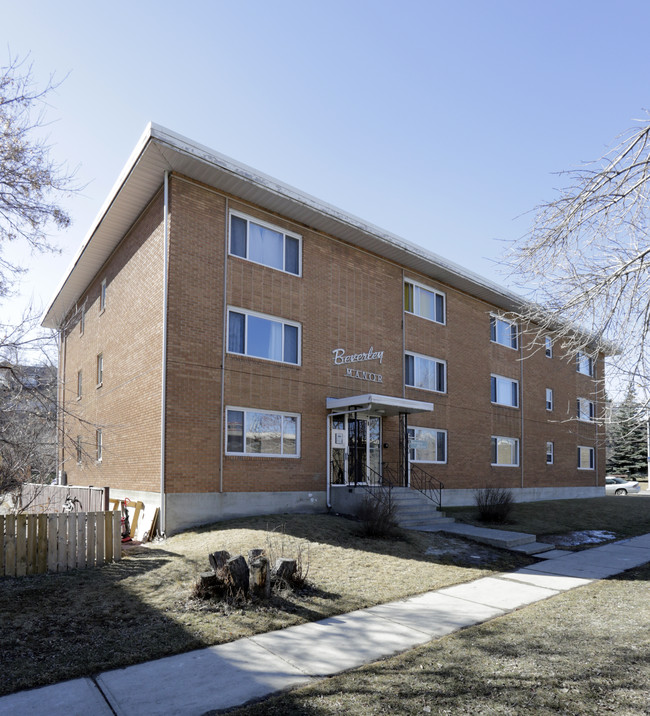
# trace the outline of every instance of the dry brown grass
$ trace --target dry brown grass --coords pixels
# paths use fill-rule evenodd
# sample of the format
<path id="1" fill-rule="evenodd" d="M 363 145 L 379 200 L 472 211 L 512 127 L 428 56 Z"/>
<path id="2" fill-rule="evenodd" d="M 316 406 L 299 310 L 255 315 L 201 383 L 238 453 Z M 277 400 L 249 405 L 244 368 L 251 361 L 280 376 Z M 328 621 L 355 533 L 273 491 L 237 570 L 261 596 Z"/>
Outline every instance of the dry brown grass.
<path id="1" fill-rule="evenodd" d="M 184 533 L 157 544 L 130 549 L 122 561 L 102 568 L 0 581 L 0 694 L 102 671 L 318 619 L 466 581 L 529 563 L 530 559 L 432 534 L 404 532 L 399 539 L 371 539 L 360 536 L 358 522 L 329 515 L 287 516 L 242 519 Z M 238 608 L 191 598 L 197 574 L 208 569 L 208 554 L 219 549 L 246 554 L 249 549 L 271 543 L 276 554 L 294 555 L 300 549 L 309 563 L 308 586 L 299 593 L 275 595 L 269 604 L 248 604 Z"/>

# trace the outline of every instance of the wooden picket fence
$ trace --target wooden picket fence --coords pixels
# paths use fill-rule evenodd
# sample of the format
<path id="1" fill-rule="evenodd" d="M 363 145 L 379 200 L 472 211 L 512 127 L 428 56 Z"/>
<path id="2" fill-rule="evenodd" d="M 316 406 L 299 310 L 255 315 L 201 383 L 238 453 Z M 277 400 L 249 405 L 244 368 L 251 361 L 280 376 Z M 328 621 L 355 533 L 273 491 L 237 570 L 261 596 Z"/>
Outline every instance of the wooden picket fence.
<path id="1" fill-rule="evenodd" d="M 118 510 L 101 512 L 75 513 L 0 515 L 0 577 L 5 576 L 17 577 L 48 572 L 63 572 L 71 569 L 97 566 L 121 559 L 121 514 Z"/>

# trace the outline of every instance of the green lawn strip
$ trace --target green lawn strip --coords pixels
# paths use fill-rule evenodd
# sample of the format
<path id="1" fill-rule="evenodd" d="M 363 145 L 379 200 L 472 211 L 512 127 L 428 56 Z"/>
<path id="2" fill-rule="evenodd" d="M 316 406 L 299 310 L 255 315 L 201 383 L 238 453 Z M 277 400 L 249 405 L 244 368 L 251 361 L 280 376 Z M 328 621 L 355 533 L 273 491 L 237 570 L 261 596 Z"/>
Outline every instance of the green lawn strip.
<path id="1" fill-rule="evenodd" d="M 578 588 L 475 627 L 469 628 L 400 655 L 228 713 L 232 716 L 318 716 L 346 713 L 362 716 L 381 714 L 542 714 L 600 715 L 608 712 L 620 716 L 648 714 L 650 690 L 650 601 L 648 595 L 650 564 L 614 578 Z"/>
<path id="2" fill-rule="evenodd" d="M 613 496 L 585 499 L 543 501 L 514 504 L 509 520 L 506 524 L 486 524 L 477 520 L 475 507 L 463 507 L 445 508 L 446 513 L 457 520 L 471 524 L 534 534 L 543 542 L 546 535 L 563 535 L 574 531 L 591 530 L 600 530 L 612 532 L 620 539 L 650 533 L 650 497 L 636 496 L 620 497 Z"/>
<path id="3" fill-rule="evenodd" d="M 512 569 L 534 560 L 436 534 L 404 532 L 399 539 L 369 539 L 359 536 L 359 523 L 342 517 L 323 515 L 282 516 L 229 521 L 178 535 L 162 542 L 130 550 L 122 561 L 102 567 L 59 574 L 0 579 L 0 694 L 83 676 L 347 612 Z M 192 592 L 198 574 L 209 569 L 208 554 L 219 549 L 245 554 L 253 547 L 266 547 L 276 556 L 294 556 L 301 551 L 304 566 L 309 566 L 308 588 L 301 593 L 276 595 L 270 603 L 235 607 L 193 599 Z"/>

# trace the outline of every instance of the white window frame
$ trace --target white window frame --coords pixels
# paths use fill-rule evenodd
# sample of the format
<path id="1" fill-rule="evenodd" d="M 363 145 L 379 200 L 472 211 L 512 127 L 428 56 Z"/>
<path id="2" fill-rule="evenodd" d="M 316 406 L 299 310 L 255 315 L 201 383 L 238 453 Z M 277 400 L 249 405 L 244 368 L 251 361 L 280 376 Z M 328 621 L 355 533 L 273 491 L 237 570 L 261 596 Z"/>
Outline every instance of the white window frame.
<path id="1" fill-rule="evenodd" d="M 302 248 L 303 238 L 301 235 L 283 228 L 238 211 L 232 210 L 229 212 L 228 227 L 228 253 L 229 255 L 252 263 L 276 270 L 291 276 L 302 277 Z M 253 224 L 283 235 L 283 268 L 281 268 L 249 258 L 250 252 L 249 244 L 250 238 L 249 223 Z M 231 251 L 232 216 L 246 221 L 246 246 L 245 250 L 246 256 L 239 255 Z M 298 273 L 294 273 L 290 271 L 286 270 L 286 239 L 287 237 L 298 241 Z"/>
<path id="2" fill-rule="evenodd" d="M 516 322 L 508 320 L 496 314 L 490 313 L 490 340 L 494 343 L 508 348 L 514 350 L 518 350 L 519 346 L 519 330 L 518 325 Z M 499 340 L 499 334 L 498 325 L 499 323 L 509 327 L 510 336 L 509 340 L 506 342 Z M 513 338 L 512 334 L 514 328 L 514 346 L 513 343 Z"/>
<path id="3" fill-rule="evenodd" d="M 576 368 L 577 372 L 590 377 L 595 377 L 595 364 L 593 358 L 584 352 L 578 352 L 576 356 Z"/>
<path id="4" fill-rule="evenodd" d="M 410 351 L 405 351 L 404 366 L 404 382 L 405 386 L 410 388 L 443 394 L 447 393 L 447 362 L 444 360 L 421 354 Z M 414 383 L 417 383 L 416 370 L 417 363 L 414 359 L 419 359 L 428 361 L 434 364 L 434 373 L 437 386 L 438 384 L 438 366 L 443 366 L 443 375 L 444 385 L 443 390 L 436 388 L 426 388 L 413 384 L 406 383 L 406 356 L 413 357 L 414 361 L 413 371 L 414 379 Z"/>
<path id="5" fill-rule="evenodd" d="M 554 396 L 552 388 L 545 388 L 545 396 L 546 410 L 549 412 L 553 411 L 554 407 Z"/>
<path id="6" fill-rule="evenodd" d="M 546 441 L 546 465 L 550 465 L 554 464 L 554 443 L 551 441 Z"/>
<path id="7" fill-rule="evenodd" d="M 404 312 L 417 316 L 440 325 L 446 325 L 446 295 L 442 292 L 410 279 L 405 279 L 404 284 L 406 293 L 406 286 L 411 286 L 412 290 L 413 310 L 408 310 L 406 306 L 406 294 L 404 297 Z M 422 314 L 419 310 L 421 303 L 420 290 L 432 294 L 434 298 L 434 311 L 437 305 L 436 297 L 442 298 L 442 320 L 438 320 L 436 309 L 436 317 L 432 318 Z"/>
<path id="8" fill-rule="evenodd" d="M 491 438 L 491 447 L 492 455 L 498 460 L 499 455 L 498 446 L 498 440 L 507 441 L 515 450 L 515 455 L 516 461 L 514 462 L 503 463 L 491 461 L 491 465 L 495 467 L 519 467 L 520 461 L 520 442 L 518 438 L 515 438 L 503 436 L 493 436 Z M 494 441 L 497 441 L 496 445 Z"/>
<path id="9" fill-rule="evenodd" d="M 224 430 L 225 428 L 224 445 L 224 452 L 226 456 L 243 457 L 254 457 L 288 459 L 299 459 L 301 455 L 301 415 L 297 413 L 250 408 L 246 408 L 237 406 L 226 406 L 225 411 Z M 295 454 L 282 452 L 278 453 L 266 453 L 246 452 L 247 436 L 247 415 L 257 413 L 279 416 L 283 418 L 288 418 L 295 419 L 296 423 L 296 450 Z M 228 415 L 229 411 L 243 412 L 243 451 L 228 451 Z M 284 438 L 284 430 L 282 430 L 281 435 L 282 445 Z"/>
<path id="10" fill-rule="evenodd" d="M 595 419 L 595 405 L 594 401 L 581 397 L 577 397 L 577 417 L 579 421 L 592 423 Z"/>
<path id="11" fill-rule="evenodd" d="M 263 360 L 284 365 L 301 366 L 302 327 L 300 323 L 284 319 L 279 317 L 252 311 L 233 306 L 228 306 L 227 311 L 227 321 L 226 342 L 227 352 L 232 355 L 238 355 L 259 360 Z M 247 352 L 248 346 L 248 333 L 249 317 L 253 317 L 272 322 L 282 324 L 282 351 L 284 359 L 284 327 L 289 326 L 297 328 L 297 363 L 284 360 L 279 361 L 274 359 L 260 356 L 252 355 Z M 232 351 L 229 344 L 230 334 L 230 326 L 231 312 L 245 315 L 244 336 L 244 352 Z"/>
<path id="12" fill-rule="evenodd" d="M 81 400 L 83 393 L 83 371 L 78 369 L 77 374 L 77 400 Z"/>
<path id="13" fill-rule="evenodd" d="M 577 470 L 589 470 L 593 471 L 595 468 L 595 450 L 593 447 L 585 446 L 578 446 L 578 461 Z M 582 462 L 582 451 L 586 451 L 589 456 L 589 467 L 585 467 L 581 466 Z"/>
<path id="14" fill-rule="evenodd" d="M 409 425 L 407 429 L 409 441 L 412 438 L 417 441 L 418 431 L 426 431 L 435 434 L 435 460 L 426 460 L 417 458 L 417 448 L 413 448 L 409 447 L 409 462 L 413 463 L 430 464 L 447 464 L 448 447 L 447 442 L 447 431 L 433 428 L 426 428 L 418 426 Z M 438 439 L 440 435 L 444 436 L 444 460 L 438 459 L 439 455 L 438 444 Z M 410 435 L 413 430 L 413 436 Z"/>
<path id="15" fill-rule="evenodd" d="M 519 381 L 501 375 L 493 374 L 491 376 L 491 401 L 493 405 L 505 406 L 506 407 L 519 408 L 520 397 L 519 385 Z M 498 387 L 507 384 L 506 393 L 509 393 L 510 398 L 510 402 L 504 402 L 499 399 L 501 392 Z M 516 401 L 513 405 L 512 399 L 513 393 L 513 386 L 516 386 Z"/>
<path id="16" fill-rule="evenodd" d="M 99 306 L 99 310 L 100 314 L 104 312 L 106 308 L 107 281 L 105 277 L 101 282 L 100 287 Z"/>
<path id="17" fill-rule="evenodd" d="M 545 340 L 545 355 L 548 359 L 553 357 L 553 342 L 551 337 L 546 335 Z"/>
<path id="18" fill-rule="evenodd" d="M 102 429 L 98 428 L 96 431 L 96 462 L 102 462 L 103 458 L 103 434 Z"/>
<path id="19" fill-rule="evenodd" d="M 82 464 L 83 451 L 82 450 L 82 437 L 78 434 L 76 441 L 75 448 L 76 446 L 76 461 L 78 465 Z"/>
<path id="20" fill-rule="evenodd" d="M 103 385 L 103 374 L 104 368 L 103 357 L 103 353 L 98 353 L 96 359 L 96 387 L 99 388 Z"/>
<path id="21" fill-rule="evenodd" d="M 80 310 L 79 325 L 80 329 L 79 333 L 82 337 L 85 331 L 85 306 L 82 306 Z"/>

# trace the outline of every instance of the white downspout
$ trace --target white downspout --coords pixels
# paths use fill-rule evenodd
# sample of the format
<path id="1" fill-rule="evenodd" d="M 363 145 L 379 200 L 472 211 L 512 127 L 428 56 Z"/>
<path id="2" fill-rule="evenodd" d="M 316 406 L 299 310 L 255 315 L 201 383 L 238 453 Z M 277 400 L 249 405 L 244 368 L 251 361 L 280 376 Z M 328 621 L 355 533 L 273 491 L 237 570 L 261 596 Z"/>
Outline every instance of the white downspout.
<path id="1" fill-rule="evenodd" d="M 168 276 L 168 251 L 169 229 L 169 170 L 164 170 L 164 177 L 163 237 L 163 302 L 162 341 L 161 402 L 161 436 L 160 459 L 160 531 L 163 536 L 166 532 L 166 501 L 165 468 L 166 444 L 166 396 L 167 340 Z"/>

